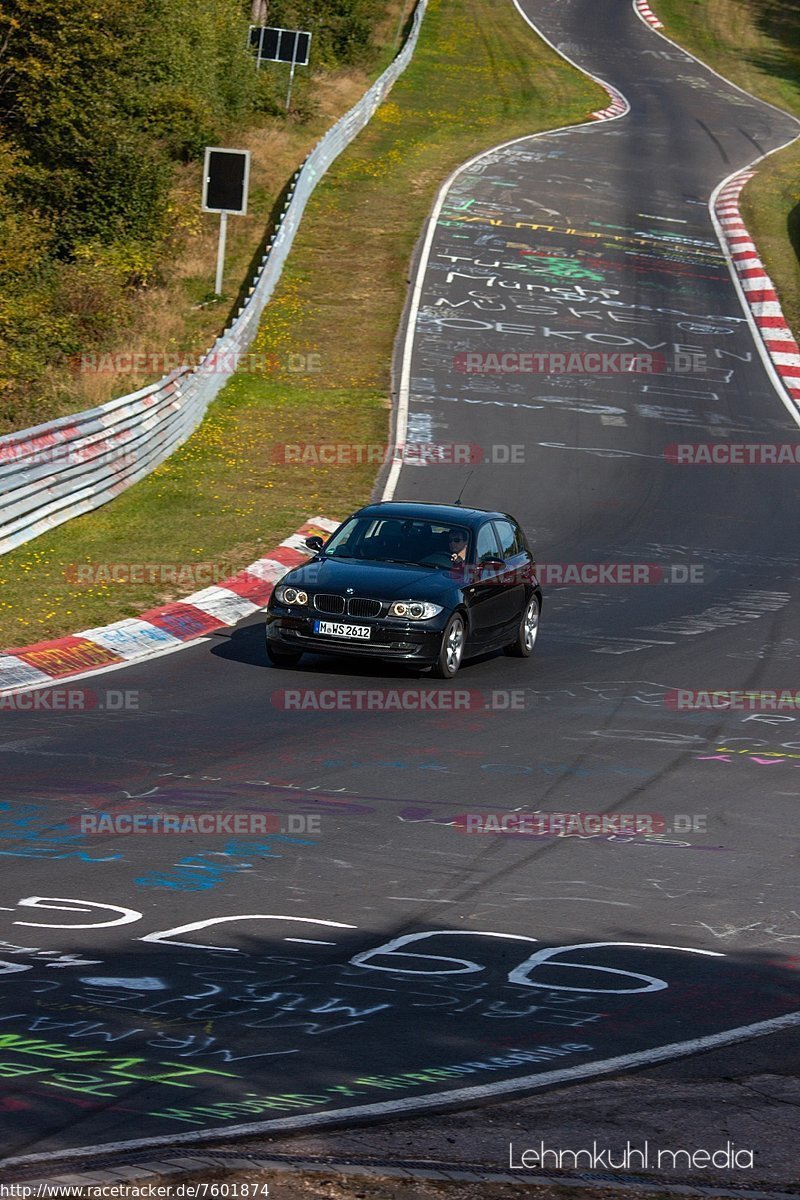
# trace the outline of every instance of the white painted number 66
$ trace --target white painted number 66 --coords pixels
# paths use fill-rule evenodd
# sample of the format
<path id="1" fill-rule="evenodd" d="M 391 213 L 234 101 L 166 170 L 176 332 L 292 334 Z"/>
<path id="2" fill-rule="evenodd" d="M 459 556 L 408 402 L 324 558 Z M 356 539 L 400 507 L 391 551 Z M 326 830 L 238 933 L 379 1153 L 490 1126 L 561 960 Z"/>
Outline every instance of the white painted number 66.
<path id="1" fill-rule="evenodd" d="M 619 942 L 590 942 L 537 950 L 507 974 L 509 982 L 517 985 L 567 991 L 603 994 L 632 994 L 659 991 L 669 986 L 666 981 L 644 974 L 577 962 L 569 962 L 558 956 L 581 950 L 625 947 L 658 950 L 668 950 L 714 957 L 725 957 L 717 952 L 647 943 Z M 376 948 L 357 955 L 350 960 L 353 965 L 366 969 L 414 975 L 449 975 L 482 971 L 486 968 L 470 960 L 413 952 L 403 948 L 433 936 L 457 936 L 484 937 L 536 942 L 534 938 L 519 935 L 457 930 L 438 930 L 400 936 Z M 644 986 L 612 987 L 571 986 L 538 981 L 532 978 L 537 969 L 548 963 L 561 969 L 568 969 L 626 978 Z M 379 956 L 418 960 L 419 964 L 411 967 L 369 961 Z"/>

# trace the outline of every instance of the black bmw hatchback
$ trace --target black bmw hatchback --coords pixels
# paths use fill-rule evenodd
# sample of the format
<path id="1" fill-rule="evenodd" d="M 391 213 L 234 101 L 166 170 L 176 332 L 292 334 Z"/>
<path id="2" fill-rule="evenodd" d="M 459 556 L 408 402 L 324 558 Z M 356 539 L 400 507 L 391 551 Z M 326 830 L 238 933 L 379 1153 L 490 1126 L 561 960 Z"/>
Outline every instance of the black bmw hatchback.
<path id="1" fill-rule="evenodd" d="M 428 668 L 441 679 L 454 677 L 464 657 L 501 649 L 520 658 L 531 655 L 537 636 L 542 599 L 534 559 L 520 525 L 506 513 L 423 503 L 384 502 L 368 505 L 347 518 L 325 543 L 319 536 L 306 541 L 315 556 L 307 563 L 288 572 L 275 587 L 267 609 L 267 653 L 273 665 L 294 667 L 304 652 L 355 655 Z"/>

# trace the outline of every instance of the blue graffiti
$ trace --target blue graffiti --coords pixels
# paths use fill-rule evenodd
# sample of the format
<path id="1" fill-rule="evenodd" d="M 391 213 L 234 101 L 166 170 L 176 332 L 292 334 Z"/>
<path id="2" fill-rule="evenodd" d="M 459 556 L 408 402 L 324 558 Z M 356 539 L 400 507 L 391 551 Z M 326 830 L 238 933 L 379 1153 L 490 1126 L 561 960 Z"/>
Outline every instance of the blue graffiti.
<path id="1" fill-rule="evenodd" d="M 53 824 L 44 805 L 13 805 L 9 801 L 0 803 L 0 829 L 0 837 L 12 842 L 23 843 L 14 849 L 0 850 L 0 856 L 7 857 L 59 859 L 77 858 L 85 862 L 105 862 L 121 859 L 123 854 L 94 855 L 87 850 L 83 833 L 64 822 Z"/>
<path id="2" fill-rule="evenodd" d="M 279 834 L 271 838 L 270 843 L 246 841 L 235 839 L 227 842 L 222 851 L 185 856 L 168 872 L 152 872 L 134 879 L 137 886 L 185 891 L 202 891 L 215 888 L 228 874 L 245 872 L 253 869 L 253 863 L 246 858 L 283 858 L 282 854 L 273 852 L 272 843 L 279 842 L 306 845 L 316 845 L 314 840 L 295 838 Z M 230 862 L 218 861 L 226 856 L 237 860 Z"/>

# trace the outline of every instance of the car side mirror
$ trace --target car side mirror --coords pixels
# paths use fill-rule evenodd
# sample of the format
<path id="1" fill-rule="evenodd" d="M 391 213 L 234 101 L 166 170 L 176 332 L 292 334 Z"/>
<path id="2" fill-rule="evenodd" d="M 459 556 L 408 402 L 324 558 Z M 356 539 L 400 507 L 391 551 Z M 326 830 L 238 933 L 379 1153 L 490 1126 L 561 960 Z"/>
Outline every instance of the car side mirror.
<path id="1" fill-rule="evenodd" d="M 311 536 L 306 539 L 305 543 L 306 547 L 316 553 L 318 553 L 322 551 L 324 547 L 324 540 L 319 536 Z"/>

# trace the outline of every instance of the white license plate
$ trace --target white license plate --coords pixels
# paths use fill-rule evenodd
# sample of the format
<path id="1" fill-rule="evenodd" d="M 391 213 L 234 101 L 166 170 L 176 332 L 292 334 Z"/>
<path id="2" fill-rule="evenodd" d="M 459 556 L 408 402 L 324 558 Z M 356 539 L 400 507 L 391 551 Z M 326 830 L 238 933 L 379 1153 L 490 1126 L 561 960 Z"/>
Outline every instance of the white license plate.
<path id="1" fill-rule="evenodd" d="M 371 635 L 371 627 L 344 623 L 316 620 L 314 624 L 314 632 L 321 635 L 361 640 L 368 640 Z"/>

